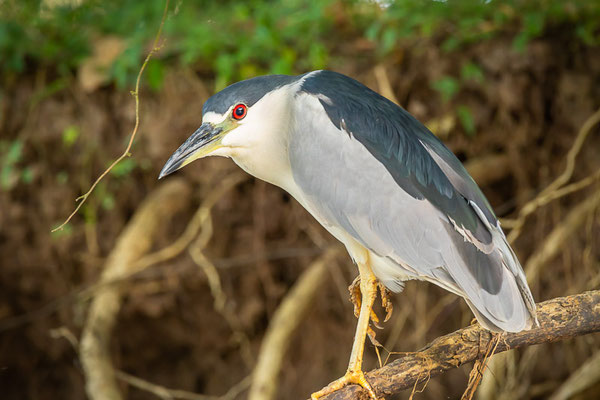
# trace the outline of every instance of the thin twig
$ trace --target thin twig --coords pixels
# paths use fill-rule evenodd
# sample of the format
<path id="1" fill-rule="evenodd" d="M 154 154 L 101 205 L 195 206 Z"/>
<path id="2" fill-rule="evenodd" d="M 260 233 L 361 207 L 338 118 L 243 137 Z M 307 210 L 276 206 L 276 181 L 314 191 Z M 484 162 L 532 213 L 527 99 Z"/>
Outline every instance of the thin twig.
<path id="1" fill-rule="evenodd" d="M 193 245 L 189 246 L 188 251 L 193 260 L 202 270 L 206 276 L 214 301 L 214 308 L 225 320 L 229 326 L 240 346 L 242 357 L 247 367 L 250 368 L 254 365 L 254 359 L 250 345 L 250 340 L 247 335 L 241 328 L 241 324 L 233 315 L 230 304 L 225 293 L 222 288 L 220 276 L 213 262 L 206 257 L 202 250 L 205 248 L 213 234 L 213 228 L 210 216 L 211 209 L 205 206 L 200 208 L 206 215 L 206 222 L 202 225 L 203 228 Z"/>
<path id="2" fill-rule="evenodd" d="M 488 366 L 488 361 L 495 353 L 501 338 L 501 334 L 496 334 L 493 339 L 489 342 L 487 351 L 483 359 L 479 359 L 475 361 L 474 365 L 469 375 L 468 385 L 461 398 L 461 400 L 472 400 L 475 393 Z"/>
<path id="3" fill-rule="evenodd" d="M 586 220 L 587 216 L 600 206 L 600 187 L 597 191 L 585 200 L 574 206 L 560 224 L 556 226 L 534 253 L 527 261 L 524 267 L 528 281 L 535 282 L 541 270 L 563 247 L 563 246 L 572 235 Z"/>
<path id="4" fill-rule="evenodd" d="M 551 200 L 558 198 L 554 193 L 559 190 L 562 186 L 570 180 L 574 170 L 576 158 L 583 146 L 585 140 L 594 126 L 600 122 L 600 109 L 599 109 L 587 119 L 582 126 L 572 146 L 567 155 L 567 159 L 565 169 L 558 177 L 533 199 L 523 206 L 516 221 L 514 221 L 513 228 L 507 238 L 511 243 L 518 238 L 528 216 L 530 215 L 540 207 L 546 204 Z"/>
<path id="5" fill-rule="evenodd" d="M 222 180 L 219 186 L 208 194 L 188 224 L 183 234 L 174 242 L 170 245 L 153 253 L 148 254 L 136 262 L 135 265 L 131 270 L 131 275 L 152 265 L 174 258 L 186 249 L 194 239 L 210 215 L 210 210 L 221 197 L 239 183 L 247 179 L 246 175 L 235 173 Z M 128 277 L 124 276 L 121 279 Z"/>
<path id="6" fill-rule="evenodd" d="M 103 173 L 96 179 L 87 192 L 76 199 L 78 205 L 62 224 L 50 231 L 55 232 L 64 228 L 79 210 L 99 183 L 117 164 L 127 157 L 131 156 L 130 151 L 138 131 L 140 119 L 139 114 L 139 89 L 141 78 L 146 67 L 151 58 L 162 46 L 158 45 L 167 16 L 170 0 L 166 0 L 160 24 L 151 49 L 147 55 L 138 73 L 135 86 L 135 90 L 131 92 L 135 100 L 135 124 L 127 146 L 123 153 L 118 158 L 113 161 L 109 167 L 105 169 Z"/>
<path id="7" fill-rule="evenodd" d="M 538 208 L 547 204 L 555 200 L 585 188 L 589 186 L 598 180 L 600 180 L 600 169 L 594 173 L 576 182 L 572 183 L 552 192 L 540 199 L 537 205 Z M 519 219 L 502 219 L 501 222 L 503 228 L 507 228 L 514 229 L 521 223 Z"/>
<path id="8" fill-rule="evenodd" d="M 179 399 L 184 400 L 234 400 L 238 395 L 249 387 L 251 380 L 251 376 L 249 375 L 232 387 L 230 388 L 228 392 L 221 396 L 205 395 L 178 389 L 171 389 L 148 381 L 119 370 L 115 371 L 116 377 L 130 385 L 144 391 L 152 394 L 164 400 L 175 400 Z"/>

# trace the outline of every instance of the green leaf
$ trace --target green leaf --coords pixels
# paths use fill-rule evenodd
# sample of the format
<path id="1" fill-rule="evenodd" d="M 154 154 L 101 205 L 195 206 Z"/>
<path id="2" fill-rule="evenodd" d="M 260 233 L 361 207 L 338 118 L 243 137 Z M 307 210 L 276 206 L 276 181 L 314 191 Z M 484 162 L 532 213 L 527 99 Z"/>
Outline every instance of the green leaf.
<path id="1" fill-rule="evenodd" d="M 526 14 L 523 21 L 523 26 L 524 24 L 523 30 L 531 36 L 536 36 L 540 34 L 543 30 L 545 22 L 545 15 L 541 12 L 535 12 Z"/>
<path id="2" fill-rule="evenodd" d="M 310 47 L 309 52 L 309 57 L 308 57 L 310 64 L 310 69 L 316 70 L 326 68 L 328 56 L 327 48 L 326 50 L 325 46 L 321 43 L 316 43 Z"/>
<path id="3" fill-rule="evenodd" d="M 576 27 L 576 34 L 586 45 L 591 46 L 597 46 L 600 42 L 600 32 L 598 32 L 598 24 L 583 24 Z"/>
<path id="4" fill-rule="evenodd" d="M 131 173 L 135 169 L 136 165 L 136 161 L 132 158 L 125 158 L 113 167 L 111 171 L 111 174 L 116 177 L 123 177 Z"/>
<path id="5" fill-rule="evenodd" d="M 11 143 L 6 153 L 4 161 L 4 165 L 13 165 L 20 161 L 22 154 L 22 149 L 23 145 L 21 141 L 17 139 Z"/>
<path id="6" fill-rule="evenodd" d="M 33 181 L 34 177 L 34 173 L 31 167 L 27 167 L 23 169 L 21 173 L 21 178 L 22 182 L 26 184 L 30 184 Z"/>
<path id="7" fill-rule="evenodd" d="M 442 50 L 446 52 L 450 52 L 455 50 L 460 46 L 461 42 L 458 37 L 454 36 L 451 36 L 445 40 L 442 44 L 441 46 Z"/>
<path id="8" fill-rule="evenodd" d="M 159 91 L 162 87 L 163 81 L 164 81 L 165 69 L 163 62 L 159 60 L 153 59 L 147 64 L 147 68 L 146 75 L 147 81 L 151 89 L 155 91 Z"/>
<path id="9" fill-rule="evenodd" d="M 69 176 L 67 172 L 65 171 L 59 171 L 56 176 L 56 179 L 57 183 L 62 185 L 67 183 L 68 181 Z"/>
<path id="10" fill-rule="evenodd" d="M 382 35 L 381 42 L 382 50 L 384 54 L 388 53 L 395 47 L 397 35 L 395 29 L 390 27 L 385 30 Z"/>
<path id="11" fill-rule="evenodd" d="M 469 107 L 465 105 L 459 105 L 456 110 L 456 113 L 463 128 L 468 136 L 474 136 L 476 131 L 475 127 L 475 123 L 473 115 Z"/>
<path id="12" fill-rule="evenodd" d="M 51 236 L 53 239 L 57 239 L 71 235 L 73 233 L 73 229 L 71 225 L 67 223 L 62 229 L 55 231 L 51 232 Z M 55 228 L 59 226 L 61 224 L 56 224 Z"/>
<path id="13" fill-rule="evenodd" d="M 72 125 L 65 128 L 65 129 L 62 134 L 62 140 L 65 147 L 71 147 L 75 142 L 79 136 L 80 132 L 79 128 L 76 126 Z"/>
<path id="14" fill-rule="evenodd" d="M 521 32 L 513 39 L 512 46 L 515 50 L 521 53 L 523 53 L 526 49 L 530 39 L 529 35 L 525 32 Z"/>
<path id="15" fill-rule="evenodd" d="M 462 65 L 461 72 L 461 79 L 465 81 L 473 81 L 481 84 L 484 80 L 484 74 L 482 69 L 476 64 L 471 62 L 468 62 Z"/>
<path id="16" fill-rule="evenodd" d="M 112 194 L 108 193 L 106 193 L 102 198 L 102 207 L 106 210 L 110 211 L 110 210 L 114 209 L 115 205 L 115 200 Z"/>
<path id="17" fill-rule="evenodd" d="M 432 88 L 440 93 L 444 102 L 447 102 L 453 98 L 458 92 L 460 88 L 460 85 L 457 79 L 449 76 L 445 76 L 431 83 Z"/>

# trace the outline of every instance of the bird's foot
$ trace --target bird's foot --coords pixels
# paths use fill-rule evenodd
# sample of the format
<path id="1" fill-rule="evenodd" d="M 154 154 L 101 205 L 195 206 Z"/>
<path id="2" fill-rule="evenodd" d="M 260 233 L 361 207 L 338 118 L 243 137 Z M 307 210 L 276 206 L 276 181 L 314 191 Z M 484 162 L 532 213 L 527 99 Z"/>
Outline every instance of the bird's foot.
<path id="1" fill-rule="evenodd" d="M 348 288 L 350 295 L 350 300 L 354 307 L 354 313 L 357 318 L 359 317 L 361 305 L 361 301 L 360 276 L 357 276 Z M 383 322 L 387 322 L 391 317 L 393 310 L 393 305 L 391 301 L 391 293 L 382 283 L 377 282 L 381 298 L 381 303 L 386 313 L 386 315 Z M 382 329 L 379 318 L 371 308 L 370 313 L 370 322 L 379 329 Z"/>
<path id="2" fill-rule="evenodd" d="M 368 392 L 369 396 L 372 400 L 379 400 L 371 386 L 366 379 L 364 374 L 362 370 L 355 371 L 349 369 L 344 376 L 338 379 L 319 391 L 312 394 L 311 396 L 311 400 L 316 400 L 321 398 L 343 388 L 344 387 L 351 384 L 355 384 L 359 385 L 363 388 Z"/>
<path id="3" fill-rule="evenodd" d="M 393 305 L 391 301 L 391 291 L 384 286 L 381 282 L 378 282 L 378 285 L 382 302 L 382 306 L 386 312 L 386 315 L 383 322 L 387 322 L 390 318 L 393 312 Z"/>

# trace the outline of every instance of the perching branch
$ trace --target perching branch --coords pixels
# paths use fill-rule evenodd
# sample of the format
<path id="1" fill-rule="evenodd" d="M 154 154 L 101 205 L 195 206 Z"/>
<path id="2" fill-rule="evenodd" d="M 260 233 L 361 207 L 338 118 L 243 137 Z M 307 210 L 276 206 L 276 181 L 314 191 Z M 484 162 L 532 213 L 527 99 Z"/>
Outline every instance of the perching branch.
<path id="1" fill-rule="evenodd" d="M 424 383 L 432 377 L 483 357 L 493 336 L 490 332 L 476 324 L 436 339 L 419 352 L 408 353 L 381 368 L 369 372 L 365 374 L 378 396 L 388 396 Z M 541 327 L 518 333 L 507 333 L 501 337 L 495 353 L 531 345 L 555 342 L 595 332 L 600 332 L 600 289 L 570 296 L 557 298 L 538 304 L 538 317 Z M 367 393 L 355 384 L 326 396 L 322 400 L 345 400 L 368 399 Z"/>

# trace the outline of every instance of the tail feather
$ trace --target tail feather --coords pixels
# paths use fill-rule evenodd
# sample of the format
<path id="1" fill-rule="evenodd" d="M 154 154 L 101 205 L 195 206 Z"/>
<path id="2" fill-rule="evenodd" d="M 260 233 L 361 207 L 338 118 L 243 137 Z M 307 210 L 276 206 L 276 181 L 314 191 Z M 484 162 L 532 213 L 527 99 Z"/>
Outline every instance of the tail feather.
<path id="1" fill-rule="evenodd" d="M 498 226 L 499 236 L 495 231 L 494 240 L 495 244 L 500 249 L 503 259 L 509 270 L 514 276 L 518 289 L 533 320 L 536 326 L 539 326 L 539 322 L 537 318 L 536 306 L 534 298 L 528 285 L 524 271 L 519 261 L 514 252 L 507 242 L 505 237 Z"/>
<path id="2" fill-rule="evenodd" d="M 446 272 L 451 276 L 457 287 L 461 289 L 463 296 L 482 325 L 492 331 L 518 332 L 530 328 L 537 323 L 535 302 L 527 284 L 524 272 L 518 260 L 506 240 L 501 230 L 494 227 L 491 231 L 494 244 L 488 253 L 483 252 L 470 242 L 456 239 L 455 235 L 449 235 L 453 239 L 449 246 L 449 250 L 445 252 Z"/>

